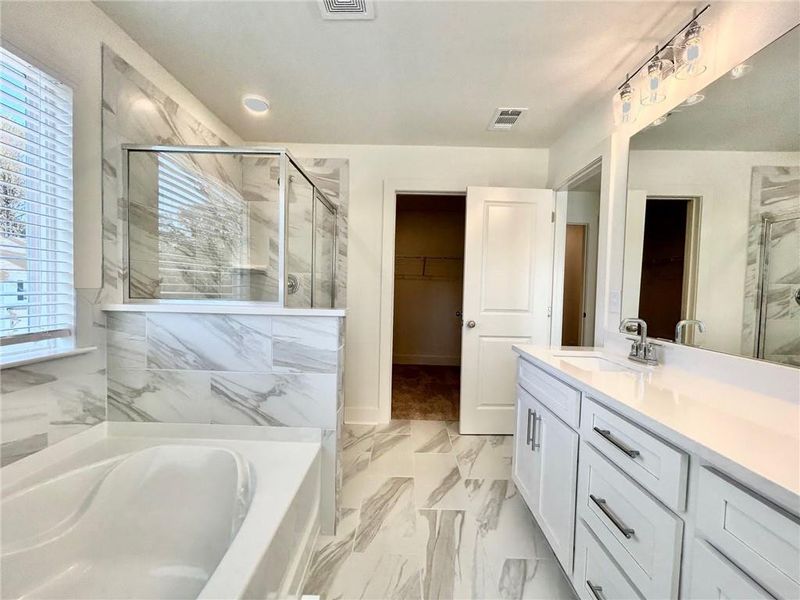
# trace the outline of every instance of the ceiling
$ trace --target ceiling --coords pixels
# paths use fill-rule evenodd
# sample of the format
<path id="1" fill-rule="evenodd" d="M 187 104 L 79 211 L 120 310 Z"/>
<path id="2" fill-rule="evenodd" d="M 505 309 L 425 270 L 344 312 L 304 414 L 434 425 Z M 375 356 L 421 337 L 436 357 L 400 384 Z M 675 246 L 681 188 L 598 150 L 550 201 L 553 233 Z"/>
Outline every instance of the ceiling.
<path id="1" fill-rule="evenodd" d="M 530 147 L 548 147 L 582 111 L 611 95 L 626 72 L 685 20 L 695 3 L 665 2 L 498 1 L 424 2 L 408 0 L 377 3 L 374 21 L 323 21 L 316 1 L 96 1 L 97 5 L 246 141 Z M 529 107 L 512 131 L 486 131 L 497 107 Z M 266 117 L 253 117 L 242 108 L 241 98 L 246 92 L 267 96 L 272 107 Z"/>
<path id="2" fill-rule="evenodd" d="M 679 108 L 670 114 L 664 124 L 643 130 L 631 139 L 631 150 L 715 150 L 758 151 L 800 151 L 800 26 L 794 29 L 756 54 L 745 62 L 753 68 L 747 75 L 735 80 L 728 76 L 721 77 L 701 91 L 705 98 L 700 104 Z"/>

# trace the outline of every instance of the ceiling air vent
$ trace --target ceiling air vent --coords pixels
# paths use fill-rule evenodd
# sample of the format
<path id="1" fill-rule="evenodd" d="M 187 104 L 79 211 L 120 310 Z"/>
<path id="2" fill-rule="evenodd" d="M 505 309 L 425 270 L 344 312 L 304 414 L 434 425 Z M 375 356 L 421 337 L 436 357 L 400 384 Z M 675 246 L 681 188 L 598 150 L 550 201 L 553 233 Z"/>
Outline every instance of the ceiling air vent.
<path id="1" fill-rule="evenodd" d="M 526 108 L 498 108 L 495 113 L 488 127 L 488 130 L 509 130 L 516 124 L 519 119 L 528 109 Z"/>
<path id="2" fill-rule="evenodd" d="M 372 0 L 319 0 L 319 6 L 323 19 L 330 20 L 370 20 L 375 18 L 374 6 Z"/>

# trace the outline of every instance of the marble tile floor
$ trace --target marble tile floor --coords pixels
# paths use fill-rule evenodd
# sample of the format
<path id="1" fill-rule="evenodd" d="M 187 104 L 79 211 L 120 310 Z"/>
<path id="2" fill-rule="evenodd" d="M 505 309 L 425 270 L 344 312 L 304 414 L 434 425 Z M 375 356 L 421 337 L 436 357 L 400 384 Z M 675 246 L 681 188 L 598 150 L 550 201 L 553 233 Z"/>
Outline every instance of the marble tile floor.
<path id="1" fill-rule="evenodd" d="M 512 436 L 459 436 L 456 422 L 395 420 L 384 426 L 345 425 L 342 439 L 343 481 L 337 535 L 319 537 L 303 592 L 326 600 L 358 598 L 371 599 L 575 599 L 573 592 L 535 521 L 511 481 Z"/>

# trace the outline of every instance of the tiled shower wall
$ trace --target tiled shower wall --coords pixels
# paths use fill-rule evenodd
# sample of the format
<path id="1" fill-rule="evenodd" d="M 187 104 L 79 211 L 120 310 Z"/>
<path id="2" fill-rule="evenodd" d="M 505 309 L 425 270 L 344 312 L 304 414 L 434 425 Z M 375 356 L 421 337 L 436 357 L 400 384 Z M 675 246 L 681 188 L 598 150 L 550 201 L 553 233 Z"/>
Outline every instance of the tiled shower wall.
<path id="1" fill-rule="evenodd" d="M 342 415 L 343 341 L 343 318 L 324 316 L 320 317 L 157 313 L 151 312 L 108 312 L 107 317 L 108 354 L 108 421 L 128 421 L 322 428 L 322 518 L 324 531 L 332 531 L 335 513 L 335 499 L 341 478 L 337 464 L 337 445 Z"/>
<path id="2" fill-rule="evenodd" d="M 751 199 L 748 238 L 748 250 L 745 283 L 744 318 L 742 340 L 742 355 L 753 355 L 760 307 L 758 293 L 760 275 L 759 260 L 762 252 L 766 250 L 770 256 L 769 279 L 767 283 L 766 333 L 765 358 L 771 361 L 800 366 L 800 308 L 794 300 L 794 293 L 800 282 L 798 263 L 800 234 L 797 220 L 786 221 L 773 229 L 772 239 L 768 248 L 762 248 L 763 218 L 796 215 L 800 213 L 800 167 L 776 167 L 761 166 L 753 168 L 751 182 Z"/>

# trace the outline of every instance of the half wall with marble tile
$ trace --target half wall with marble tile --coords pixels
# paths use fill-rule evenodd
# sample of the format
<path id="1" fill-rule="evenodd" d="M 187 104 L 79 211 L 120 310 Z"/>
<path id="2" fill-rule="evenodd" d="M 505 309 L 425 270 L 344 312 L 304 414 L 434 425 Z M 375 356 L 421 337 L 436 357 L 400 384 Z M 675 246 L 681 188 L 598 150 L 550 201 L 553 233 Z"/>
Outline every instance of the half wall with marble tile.
<path id="1" fill-rule="evenodd" d="M 749 222 L 743 332 L 742 337 L 742 353 L 754 355 L 775 362 L 800 366 L 800 270 L 800 167 L 757 166 L 752 169 L 750 217 Z"/>
<path id="2" fill-rule="evenodd" d="M 307 428 L 323 429 L 322 492 L 322 526 L 325 531 L 333 531 L 335 517 L 335 499 L 342 481 L 337 459 L 343 410 L 342 386 L 343 370 L 343 316 L 273 316 L 261 314 L 242 315 L 120 311 L 107 313 L 108 359 L 108 421 L 190 423 Z"/>

